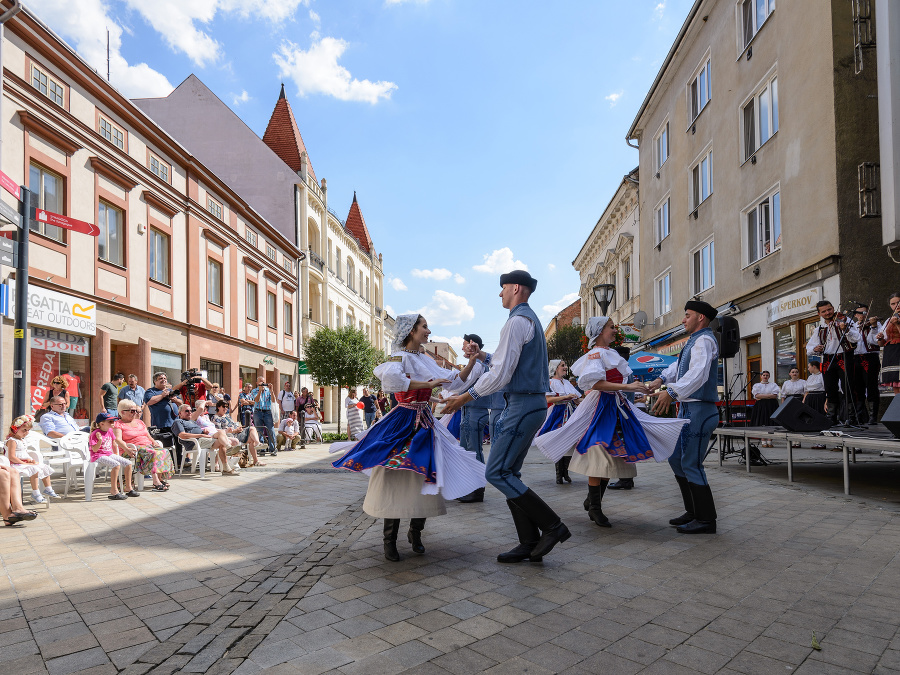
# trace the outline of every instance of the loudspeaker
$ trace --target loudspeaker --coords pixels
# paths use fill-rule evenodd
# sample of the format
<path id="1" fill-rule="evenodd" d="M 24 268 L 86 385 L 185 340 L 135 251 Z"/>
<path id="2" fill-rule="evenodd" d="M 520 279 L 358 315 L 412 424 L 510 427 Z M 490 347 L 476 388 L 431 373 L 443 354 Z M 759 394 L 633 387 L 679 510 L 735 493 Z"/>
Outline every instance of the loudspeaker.
<path id="1" fill-rule="evenodd" d="M 771 416 L 772 423 L 777 424 L 792 432 L 818 432 L 829 428 L 832 424 L 831 420 L 825 415 L 806 405 L 796 398 L 788 398 L 781 404 Z"/>
<path id="2" fill-rule="evenodd" d="M 733 316 L 719 316 L 710 323 L 710 328 L 714 333 L 716 337 L 719 349 L 719 358 L 732 358 L 737 355 L 740 348 L 740 333 L 738 321 Z"/>
<path id="3" fill-rule="evenodd" d="M 895 395 L 891 403 L 883 415 L 881 422 L 892 434 L 896 438 L 900 438 L 900 395 Z"/>

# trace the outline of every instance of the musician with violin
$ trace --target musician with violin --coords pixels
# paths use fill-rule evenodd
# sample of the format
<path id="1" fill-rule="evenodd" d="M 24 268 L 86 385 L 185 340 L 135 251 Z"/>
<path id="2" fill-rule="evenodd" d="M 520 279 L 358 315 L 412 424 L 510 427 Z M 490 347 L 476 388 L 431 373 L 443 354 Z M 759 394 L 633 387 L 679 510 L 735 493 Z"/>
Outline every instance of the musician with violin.
<path id="1" fill-rule="evenodd" d="M 847 379 L 842 386 L 847 394 L 848 383 L 853 382 L 853 352 L 861 337 L 855 325 L 844 314 L 836 313 L 831 302 L 822 299 L 816 305 L 820 320 L 820 324 L 808 341 L 806 349 L 809 358 L 821 358 L 822 372 L 827 400 L 826 404 L 827 412 L 833 423 L 837 425 L 840 397 L 839 384 L 846 371 Z"/>
<path id="2" fill-rule="evenodd" d="M 900 393 L 900 293 L 893 293 L 889 299 L 890 306 L 892 313 L 889 319 L 884 322 L 882 330 L 876 336 L 877 343 L 883 348 L 883 354 L 881 372 L 881 384 L 888 385 L 892 387 L 895 394 Z"/>
<path id="3" fill-rule="evenodd" d="M 869 305 L 859 304 L 853 312 L 853 319 L 861 337 L 854 352 L 854 366 L 855 380 L 852 384 L 861 423 L 877 423 L 880 404 L 879 381 L 880 363 L 880 348 L 876 336 L 882 329 L 877 317 L 870 314 Z"/>

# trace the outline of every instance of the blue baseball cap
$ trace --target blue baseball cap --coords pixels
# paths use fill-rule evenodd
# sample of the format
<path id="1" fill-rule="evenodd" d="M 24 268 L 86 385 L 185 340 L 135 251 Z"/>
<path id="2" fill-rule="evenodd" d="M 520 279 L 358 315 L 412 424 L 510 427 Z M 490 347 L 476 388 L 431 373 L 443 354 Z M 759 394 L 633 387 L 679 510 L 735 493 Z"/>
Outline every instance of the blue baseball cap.
<path id="1" fill-rule="evenodd" d="M 95 424 L 99 425 L 100 423 L 110 421 L 115 421 L 121 419 L 117 416 L 111 414 L 107 412 L 101 412 L 96 416 L 95 420 Z"/>

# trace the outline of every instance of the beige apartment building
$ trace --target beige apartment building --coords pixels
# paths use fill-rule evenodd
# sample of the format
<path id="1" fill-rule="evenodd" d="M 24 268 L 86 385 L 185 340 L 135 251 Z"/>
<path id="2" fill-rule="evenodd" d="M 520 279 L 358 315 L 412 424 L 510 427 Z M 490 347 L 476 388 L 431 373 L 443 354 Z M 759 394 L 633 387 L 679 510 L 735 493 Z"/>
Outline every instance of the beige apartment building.
<path id="1" fill-rule="evenodd" d="M 626 136 L 629 143 L 637 142 L 641 180 L 640 295 L 650 320 L 643 337 L 660 351 L 676 352 L 686 338 L 678 333 L 684 301 L 699 297 L 738 319 L 743 344 L 732 371 L 740 374 L 735 397 L 766 368 L 780 384 L 795 364 L 806 374 L 805 344 L 816 322 L 815 303 L 824 297 L 840 308 L 874 299 L 873 310 L 883 315 L 897 274 L 882 245 L 878 193 L 878 136 L 875 59 L 859 45 L 860 23 L 853 4 L 842 0 L 777 2 L 773 0 L 696 0 Z"/>
<path id="2" fill-rule="evenodd" d="M 635 313 L 641 309 L 639 253 L 641 243 L 639 197 L 639 169 L 636 168 L 625 176 L 572 263 L 580 278 L 579 297 L 581 326 L 592 316 L 598 316 L 602 313 L 592 290 L 599 284 L 612 284 L 615 288 L 615 294 L 606 312 L 618 324 L 632 322 Z"/>

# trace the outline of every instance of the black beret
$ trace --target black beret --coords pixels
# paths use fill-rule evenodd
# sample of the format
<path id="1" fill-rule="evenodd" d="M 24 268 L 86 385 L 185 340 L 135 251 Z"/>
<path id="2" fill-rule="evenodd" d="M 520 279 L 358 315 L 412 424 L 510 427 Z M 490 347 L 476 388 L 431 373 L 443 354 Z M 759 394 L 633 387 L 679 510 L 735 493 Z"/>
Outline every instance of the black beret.
<path id="1" fill-rule="evenodd" d="M 500 276 L 500 285 L 502 286 L 506 284 L 516 284 L 528 287 L 532 293 L 536 288 L 537 284 L 537 280 L 532 277 L 526 270 L 515 270 Z"/>
<path id="2" fill-rule="evenodd" d="M 478 344 L 480 350 L 483 348 L 484 344 L 482 340 L 479 335 L 473 334 L 466 334 L 462 337 L 464 341 L 472 341 Z"/>
<path id="3" fill-rule="evenodd" d="M 707 302 L 691 300 L 686 303 L 684 307 L 685 310 L 691 310 L 706 316 L 711 321 L 716 318 L 718 313 L 716 309 Z"/>

